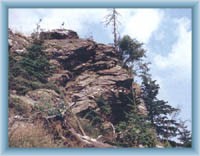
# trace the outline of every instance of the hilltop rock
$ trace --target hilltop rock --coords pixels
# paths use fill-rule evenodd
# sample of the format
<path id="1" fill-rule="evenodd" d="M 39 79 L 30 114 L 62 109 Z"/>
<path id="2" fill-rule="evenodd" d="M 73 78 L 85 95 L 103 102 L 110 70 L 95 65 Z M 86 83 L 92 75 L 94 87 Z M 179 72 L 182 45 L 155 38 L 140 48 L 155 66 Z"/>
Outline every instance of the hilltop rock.
<path id="1" fill-rule="evenodd" d="M 27 37 L 22 34 L 18 33 L 13 33 L 9 28 L 8 31 L 8 43 L 9 49 L 11 53 L 15 52 L 16 53 L 21 54 L 26 52 L 26 48 L 30 45 L 31 41 L 31 38 Z"/>
<path id="2" fill-rule="evenodd" d="M 130 102 L 127 97 L 132 95 L 132 89 L 135 88 L 138 95 L 140 92 L 138 85 L 132 86 L 133 77 L 120 64 L 118 54 L 112 46 L 97 43 L 91 40 L 80 39 L 75 31 L 63 29 L 54 30 L 40 33 L 40 39 L 44 40 L 43 45 L 44 49 L 43 50 L 48 58 L 50 63 L 54 70 L 54 73 L 48 78 L 48 82 L 53 84 L 63 92 L 60 94 L 51 89 L 46 89 L 42 88 L 30 91 L 23 96 L 18 96 L 16 92 L 9 96 L 12 100 L 14 97 L 19 99 L 28 105 L 28 115 L 33 110 L 33 106 L 44 111 L 43 115 L 48 116 L 52 113 L 59 113 L 61 109 L 65 113 L 70 110 L 77 118 L 77 123 L 71 122 L 75 120 L 67 114 L 63 114 L 62 122 L 60 125 L 59 136 L 63 138 L 60 133 L 67 130 L 80 141 L 87 142 L 86 144 L 88 147 L 88 140 L 95 142 L 102 147 L 112 147 L 112 146 L 97 143 L 96 140 L 88 138 L 86 135 L 91 135 L 90 133 L 100 133 L 100 126 L 105 132 L 101 134 L 103 139 L 104 140 L 111 141 L 116 138 L 114 124 L 119 121 L 120 121 L 124 114 L 124 109 Z M 29 43 L 28 38 L 14 34 L 10 31 L 9 44 L 11 51 L 16 51 L 21 48 L 22 49 L 27 47 Z M 138 106 L 139 113 L 146 115 L 145 105 Z M 83 128 L 86 132 L 86 134 L 80 128 L 79 120 L 83 122 Z M 99 121 L 95 124 L 93 123 L 96 117 Z M 100 105 L 99 101 L 104 102 L 103 104 L 106 108 L 102 108 L 102 102 Z M 88 125 L 93 126 L 92 132 L 90 130 L 92 129 L 87 127 Z M 88 117 L 90 113 L 96 116 Z M 50 122 L 57 122 L 57 118 Z M 93 146 L 90 143 L 89 146 Z M 104 112 L 104 110 L 109 112 Z"/>
<path id="3" fill-rule="evenodd" d="M 40 35 L 40 39 L 44 40 L 59 39 L 73 39 L 71 38 L 75 39 L 79 38 L 76 32 L 72 31 L 73 30 L 61 29 L 56 29 L 49 31 L 45 32 L 41 32 Z"/>

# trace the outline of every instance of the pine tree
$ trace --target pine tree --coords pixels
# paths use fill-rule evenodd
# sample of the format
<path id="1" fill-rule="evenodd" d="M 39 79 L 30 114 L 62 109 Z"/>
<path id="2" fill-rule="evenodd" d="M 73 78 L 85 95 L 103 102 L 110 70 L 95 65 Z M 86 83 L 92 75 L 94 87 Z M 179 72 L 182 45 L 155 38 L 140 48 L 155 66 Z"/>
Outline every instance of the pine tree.
<path id="1" fill-rule="evenodd" d="M 192 140 L 191 131 L 188 130 L 187 126 L 186 126 L 184 121 L 182 121 L 180 122 L 179 131 L 179 138 L 178 138 L 180 142 L 181 142 L 183 147 L 192 147 Z"/>
<path id="2" fill-rule="evenodd" d="M 142 78 L 143 78 L 142 87 L 142 97 L 145 103 L 148 113 L 148 119 L 155 128 L 157 133 L 161 140 L 169 140 L 169 138 L 175 137 L 178 135 L 178 131 L 179 123 L 175 120 L 171 118 L 170 117 L 171 114 L 176 112 L 179 111 L 179 110 L 167 104 L 167 102 L 158 99 L 157 96 L 159 92 L 159 86 L 154 79 L 153 81 L 150 76 L 145 76 L 143 73 Z"/>
<path id="3" fill-rule="evenodd" d="M 141 63 L 143 57 L 144 59 L 145 55 L 145 51 L 142 46 L 143 44 L 138 42 L 137 40 L 131 38 L 130 36 L 126 35 L 119 41 L 120 56 L 121 54 L 120 59 L 124 60 L 123 61 L 123 65 L 126 66 L 132 67 L 135 66 L 135 70 L 137 65 L 138 67 L 140 62 Z"/>
<path id="4" fill-rule="evenodd" d="M 153 126 L 146 120 L 146 116 L 141 114 L 138 114 L 137 104 L 135 102 L 135 97 L 131 96 L 127 96 L 129 102 L 126 104 L 125 104 L 128 108 L 125 114 L 126 114 L 126 117 L 124 121 L 120 121 L 118 125 L 116 125 L 116 130 L 118 133 L 118 137 L 116 141 L 121 145 L 119 146 L 128 147 L 137 147 L 140 145 L 144 146 L 145 147 L 155 147 L 157 141 L 156 134 L 156 133 Z"/>

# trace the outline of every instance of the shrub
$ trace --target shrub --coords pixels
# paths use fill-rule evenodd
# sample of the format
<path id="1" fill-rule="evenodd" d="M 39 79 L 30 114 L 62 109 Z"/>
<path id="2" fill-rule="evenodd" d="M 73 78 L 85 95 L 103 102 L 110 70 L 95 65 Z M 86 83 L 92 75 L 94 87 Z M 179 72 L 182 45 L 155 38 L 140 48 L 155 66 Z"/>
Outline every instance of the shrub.
<path id="1" fill-rule="evenodd" d="M 109 103 L 101 96 L 97 98 L 96 101 L 97 104 L 101 110 L 101 112 L 107 116 L 110 115 L 112 110 L 111 111 L 111 107 Z"/>
<path id="2" fill-rule="evenodd" d="M 27 92 L 31 90 L 38 89 L 44 87 L 47 82 L 47 77 L 51 75 L 53 71 L 51 67 L 47 57 L 43 51 L 42 42 L 43 44 L 43 42 L 39 40 L 35 40 L 32 45 L 28 48 L 27 47 L 27 52 L 22 58 L 18 60 L 15 55 L 10 53 L 9 60 L 9 89 L 16 90 L 18 94 L 24 95 Z M 53 87 L 48 84 L 47 87 Z"/>

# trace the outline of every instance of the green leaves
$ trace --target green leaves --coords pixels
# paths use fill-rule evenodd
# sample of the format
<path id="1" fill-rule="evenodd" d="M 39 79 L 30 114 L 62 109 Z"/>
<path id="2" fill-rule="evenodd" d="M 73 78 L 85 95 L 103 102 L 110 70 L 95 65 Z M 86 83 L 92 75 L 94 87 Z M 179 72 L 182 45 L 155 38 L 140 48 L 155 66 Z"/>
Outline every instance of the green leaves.
<path id="1" fill-rule="evenodd" d="M 128 65 L 129 64 L 135 62 L 133 61 L 138 61 L 143 57 L 145 57 L 145 51 L 142 47 L 143 44 L 138 42 L 137 40 L 133 39 L 131 39 L 131 37 L 127 35 L 125 35 L 119 42 L 119 46 L 121 53 L 122 57 L 125 57 L 124 62 L 124 64 Z"/>

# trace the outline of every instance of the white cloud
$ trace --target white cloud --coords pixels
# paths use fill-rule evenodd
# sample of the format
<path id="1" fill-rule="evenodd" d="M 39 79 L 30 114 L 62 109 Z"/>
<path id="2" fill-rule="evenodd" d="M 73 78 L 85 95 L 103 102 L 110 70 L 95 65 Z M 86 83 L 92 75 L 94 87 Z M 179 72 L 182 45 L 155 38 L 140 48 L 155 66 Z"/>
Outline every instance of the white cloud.
<path id="1" fill-rule="evenodd" d="M 18 31 L 22 32 L 26 34 L 30 34 L 36 27 L 36 23 L 38 22 L 40 18 L 42 19 L 41 26 L 41 28 L 48 30 L 51 29 L 60 28 L 61 24 L 65 21 L 65 26 L 67 29 L 71 29 L 76 31 L 78 32 L 82 32 L 89 28 L 87 28 L 87 24 L 92 23 L 100 23 L 107 12 L 106 13 L 106 9 L 87 9 L 75 8 L 73 9 L 9 9 L 9 27 L 16 31 Z"/>
<path id="2" fill-rule="evenodd" d="M 155 79 L 157 79 L 160 86 L 160 92 L 159 97 L 162 99 L 168 100 L 170 105 L 176 106 L 179 105 L 181 106 L 181 116 L 183 120 L 187 120 L 187 119 L 191 120 L 191 110 L 192 106 L 191 99 L 191 68 L 192 60 L 191 62 L 192 52 L 192 33 L 189 29 L 191 25 L 191 21 L 187 18 L 179 18 L 174 21 L 176 26 L 174 27 L 174 31 L 168 33 L 175 33 L 177 36 L 177 41 L 172 45 L 172 49 L 171 50 L 168 54 L 164 56 L 159 54 L 155 55 L 152 62 L 152 72 Z M 164 49 L 160 49 L 161 51 Z M 164 42 L 164 39 L 163 41 L 160 42 Z"/>
<path id="3" fill-rule="evenodd" d="M 165 70 L 170 68 L 173 69 L 177 69 L 177 72 L 181 73 L 182 72 L 189 74 L 191 71 L 191 62 L 192 48 L 192 44 L 191 31 L 188 30 L 190 25 L 190 23 L 189 19 L 185 18 L 182 18 L 175 21 L 177 24 L 177 28 L 173 31 L 177 32 L 178 38 L 177 42 L 172 46 L 172 50 L 168 54 L 166 57 L 161 55 L 159 55 L 155 56 L 154 60 L 155 64 L 159 71 L 160 70 Z"/>
<path id="4" fill-rule="evenodd" d="M 189 114 L 188 111 L 191 110 L 190 100 L 191 94 L 191 45 L 191 31 L 187 28 L 191 25 L 191 21 L 185 18 L 181 18 L 174 21 L 176 24 L 171 24 L 174 22 L 167 22 L 169 20 L 174 20 L 173 14 L 168 18 L 166 18 L 165 10 L 157 9 L 117 9 L 121 15 L 120 20 L 121 24 L 120 29 L 121 36 L 127 34 L 146 44 L 144 48 L 148 50 L 147 44 L 152 36 L 155 40 L 153 44 L 158 44 L 165 41 L 164 39 L 169 37 L 169 34 L 176 33 L 177 41 L 173 43 L 171 51 L 164 56 L 160 54 L 154 54 L 151 67 L 153 78 L 157 80 L 161 87 L 160 92 L 160 97 L 165 100 L 168 100 L 171 105 L 183 104 L 184 108 L 185 114 Z M 36 24 L 41 17 L 43 20 L 40 27 L 47 29 L 59 28 L 62 22 L 65 22 L 65 28 L 74 30 L 78 32 L 78 34 L 86 35 L 89 31 L 93 33 L 100 30 L 103 32 L 97 33 L 98 37 L 105 41 L 104 43 L 111 41 L 112 37 L 111 29 L 106 27 L 101 23 L 108 12 L 108 9 L 9 9 L 9 27 L 15 30 L 28 34 L 30 34 L 36 26 Z M 169 28 L 173 25 L 175 29 L 163 29 L 163 22 L 165 19 L 165 23 Z M 164 31 L 163 33 L 151 35 L 158 30 L 158 29 Z M 165 51 L 162 46 L 159 51 Z M 97 26 L 103 28 L 104 29 L 97 29 Z M 170 47 L 172 45 L 166 45 Z"/>
<path id="5" fill-rule="evenodd" d="M 60 28 L 62 22 L 65 22 L 66 29 L 71 29 L 83 34 L 87 31 L 91 29 L 96 29 L 94 28 L 88 28 L 88 24 L 92 23 L 95 24 L 102 24 L 102 27 L 104 27 L 103 21 L 105 16 L 109 13 L 107 9 L 87 9 L 75 8 L 73 9 L 9 9 L 9 27 L 14 30 L 22 32 L 26 34 L 30 34 L 36 27 L 36 23 L 42 18 L 41 28 L 49 30 L 50 29 Z M 132 37 L 137 39 L 142 42 L 147 43 L 153 32 L 158 28 L 162 18 L 163 14 L 161 10 L 157 9 L 117 9 L 121 14 L 120 18 L 122 35 L 128 34 Z M 106 28 L 105 27 L 105 31 L 111 31 L 110 27 Z M 110 33 L 108 37 L 112 38 L 112 33 Z"/>
<path id="6" fill-rule="evenodd" d="M 125 17 L 123 24 L 124 26 L 122 35 L 123 34 L 127 34 L 134 38 L 136 38 L 141 42 L 148 43 L 149 40 L 153 32 L 157 30 L 161 21 L 162 21 L 163 13 L 161 10 L 157 9 L 134 9 L 131 13 L 130 11 L 128 15 L 126 12 L 126 16 L 123 16 L 123 18 Z"/>

